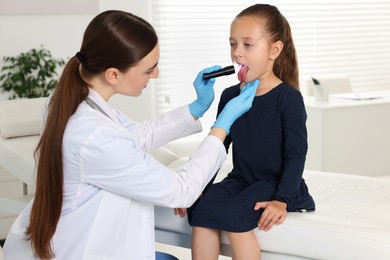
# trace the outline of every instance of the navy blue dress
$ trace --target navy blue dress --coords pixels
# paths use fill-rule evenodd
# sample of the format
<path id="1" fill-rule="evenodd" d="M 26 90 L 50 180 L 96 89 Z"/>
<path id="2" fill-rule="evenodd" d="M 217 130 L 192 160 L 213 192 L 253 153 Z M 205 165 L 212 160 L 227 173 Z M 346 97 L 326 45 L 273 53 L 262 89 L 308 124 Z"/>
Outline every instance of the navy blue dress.
<path id="1" fill-rule="evenodd" d="M 233 232 L 246 232 L 256 227 L 263 210 L 253 211 L 256 202 L 275 200 L 287 203 L 287 211 L 311 211 L 315 209 L 315 204 L 302 177 L 307 150 L 306 112 L 302 96 L 300 92 L 287 84 L 282 83 L 265 94 L 255 97 L 251 109 L 235 121 L 224 143 L 227 150 L 232 143 L 233 161 L 233 168 L 226 178 L 220 182 L 211 185 L 212 181 L 195 204 L 188 209 L 188 219 L 191 226 L 197 226 Z M 218 115 L 222 110 L 226 103 L 241 93 L 239 84 L 223 90 L 218 108 Z"/>

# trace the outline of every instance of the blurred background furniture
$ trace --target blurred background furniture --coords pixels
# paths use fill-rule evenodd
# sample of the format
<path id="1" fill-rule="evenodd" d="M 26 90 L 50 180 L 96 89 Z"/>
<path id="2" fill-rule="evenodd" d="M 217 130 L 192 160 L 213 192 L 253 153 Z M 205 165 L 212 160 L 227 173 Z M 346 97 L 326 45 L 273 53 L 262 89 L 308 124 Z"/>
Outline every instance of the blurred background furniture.
<path id="1" fill-rule="evenodd" d="M 305 98 L 306 111 L 308 116 L 307 123 L 309 148 L 306 163 L 306 169 L 311 170 L 374 176 L 379 176 L 390 175 L 390 90 L 378 91 L 355 93 L 331 94 L 327 102 L 317 102 L 314 97 L 309 97 Z"/>
<path id="2" fill-rule="evenodd" d="M 33 152 L 36 145 L 42 119 L 42 114 L 45 98 L 38 98 L 36 99 L 28 99 L 4 100 L 0 102 L 0 240 L 5 238 L 11 225 L 19 212 L 25 207 L 26 202 L 30 200 L 33 192 L 34 180 L 34 166 Z"/>
<path id="3" fill-rule="evenodd" d="M 0 260 L 5 260 L 4 257 L 2 250 L 2 248 L 0 245 Z"/>
<path id="4" fill-rule="evenodd" d="M 326 89 L 328 94 L 352 92 L 352 88 L 348 77 L 321 77 L 313 76 L 313 78 L 317 79 L 320 83 L 322 87 Z M 315 95 L 315 86 L 314 82 L 311 78 L 306 81 L 307 85 L 306 86 L 306 95 L 311 96 Z"/>

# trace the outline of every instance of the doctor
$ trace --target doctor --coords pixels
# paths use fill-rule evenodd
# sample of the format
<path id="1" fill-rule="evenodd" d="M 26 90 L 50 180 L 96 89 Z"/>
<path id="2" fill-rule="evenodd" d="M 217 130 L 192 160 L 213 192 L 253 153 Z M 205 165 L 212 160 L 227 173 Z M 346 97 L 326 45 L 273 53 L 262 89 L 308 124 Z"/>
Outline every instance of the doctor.
<path id="1" fill-rule="evenodd" d="M 190 160 L 176 171 L 167 168 L 151 156 L 149 152 L 175 139 L 201 131 L 201 125 L 198 119 L 210 106 L 214 98 L 214 79 L 202 80 L 202 74 L 216 70 L 219 66 L 206 69 L 200 72 L 194 82 L 197 98 L 194 102 L 167 113 L 156 119 L 142 123 L 133 122 L 122 113 L 110 107 L 107 102 L 111 96 L 117 93 L 129 96 L 139 96 L 151 78 L 158 78 L 159 45 L 156 34 L 151 25 L 141 18 L 121 11 L 106 11 L 95 17 L 86 29 L 80 51 L 67 64 L 49 102 L 45 125 L 36 151 L 37 161 L 37 177 L 35 198 L 17 218 L 6 240 L 4 251 L 6 259 L 127 259 L 155 259 L 153 204 L 171 207 L 189 207 L 198 197 L 205 186 L 221 166 L 227 155 L 223 143 L 232 123 L 250 108 L 259 81 L 248 83 L 239 96 L 231 101 L 217 119 L 209 134 L 192 155 Z"/>

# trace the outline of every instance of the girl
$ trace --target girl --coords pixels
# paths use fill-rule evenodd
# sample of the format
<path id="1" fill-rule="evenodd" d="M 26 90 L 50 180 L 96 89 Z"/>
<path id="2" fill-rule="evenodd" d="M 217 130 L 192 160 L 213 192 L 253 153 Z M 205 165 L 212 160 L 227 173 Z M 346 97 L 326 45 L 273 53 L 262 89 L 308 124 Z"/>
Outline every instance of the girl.
<path id="1" fill-rule="evenodd" d="M 213 80 L 202 80 L 203 73 L 215 70 L 218 66 L 206 69 L 199 73 L 194 83 L 198 98 L 190 104 L 169 112 L 158 119 L 143 123 L 134 122 L 107 104 L 110 97 L 117 93 L 129 96 L 139 96 L 151 78 L 158 78 L 159 47 L 156 34 L 151 25 L 141 18 L 122 11 L 106 11 L 95 17 L 86 29 L 80 51 L 68 61 L 57 86 L 51 96 L 43 132 L 37 147 L 37 179 L 35 197 L 18 217 L 5 242 L 4 251 L 6 259 L 107 259 L 154 259 L 154 217 L 153 204 L 175 207 L 179 206 L 186 207 L 193 203 L 225 159 L 226 152 L 222 143 L 234 120 L 250 108 L 259 81 L 248 84 L 237 98 L 231 101 L 223 111 L 227 112 L 217 119 L 209 135 L 193 154 L 191 159 L 175 172 L 167 168 L 150 155 L 150 151 L 172 140 L 201 131 L 199 119 L 210 106 L 214 98 Z"/>
<path id="2" fill-rule="evenodd" d="M 227 231 L 232 250 L 233 258 L 247 260 L 260 259 L 260 247 L 252 230 L 256 227 L 268 232 L 274 225 L 282 224 L 289 211 L 314 210 L 315 204 L 302 177 L 307 149 L 306 114 L 302 96 L 298 87 L 298 71 L 296 54 L 289 24 L 276 7 L 263 4 L 256 4 L 244 10 L 236 16 L 232 23 L 230 32 L 231 60 L 239 66 L 238 77 L 240 83 L 224 90 L 219 103 L 218 113 L 222 114 L 224 108 L 229 101 L 238 95 L 244 85 L 256 79 L 260 80 L 252 108 L 234 123 L 229 134 L 224 143 L 227 150 L 233 143 L 233 169 L 226 178 L 219 183 L 211 185 L 188 211 L 189 222 L 193 229 L 193 259 L 218 259 L 219 249 L 219 230 Z"/>

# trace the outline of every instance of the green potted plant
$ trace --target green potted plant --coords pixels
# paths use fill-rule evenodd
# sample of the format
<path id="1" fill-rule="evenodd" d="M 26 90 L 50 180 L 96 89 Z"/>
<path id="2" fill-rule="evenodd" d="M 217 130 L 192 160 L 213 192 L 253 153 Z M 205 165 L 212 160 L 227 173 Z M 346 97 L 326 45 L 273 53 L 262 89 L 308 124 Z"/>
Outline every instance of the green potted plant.
<path id="1" fill-rule="evenodd" d="M 4 64 L 0 72 L 0 89 L 10 94 L 9 99 L 22 98 L 28 98 L 47 97 L 56 85 L 57 81 L 58 71 L 65 63 L 63 59 L 55 59 L 49 50 L 42 46 L 38 49 L 34 48 L 27 52 L 23 52 L 16 56 L 7 57 L 3 57 Z"/>

